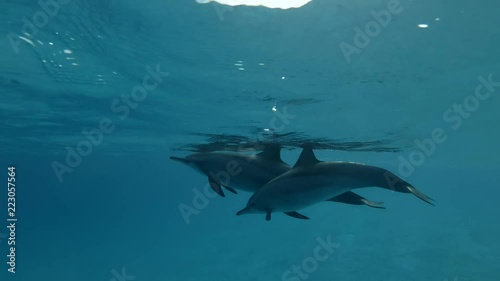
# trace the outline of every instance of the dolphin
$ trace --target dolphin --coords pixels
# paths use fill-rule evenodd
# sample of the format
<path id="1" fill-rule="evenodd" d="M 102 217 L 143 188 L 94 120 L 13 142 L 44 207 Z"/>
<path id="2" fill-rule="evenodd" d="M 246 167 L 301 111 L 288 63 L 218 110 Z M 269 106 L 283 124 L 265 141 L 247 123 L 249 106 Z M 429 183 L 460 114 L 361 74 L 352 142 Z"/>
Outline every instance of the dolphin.
<path id="1" fill-rule="evenodd" d="M 236 214 L 262 213 L 266 214 L 266 220 L 270 221 L 272 212 L 282 212 L 292 217 L 303 219 L 310 219 L 297 211 L 323 201 L 328 201 L 353 189 L 368 187 L 380 187 L 406 193 L 411 193 L 433 206 L 432 199 L 419 191 L 410 184 L 387 170 L 378 167 L 352 162 L 322 162 L 317 159 L 312 149 L 305 147 L 302 152 L 293 169 L 275 178 L 254 193 L 245 207 Z"/>
<path id="2" fill-rule="evenodd" d="M 236 194 L 235 188 L 245 191 L 254 192 L 264 185 L 269 181 L 277 176 L 286 172 L 292 168 L 282 161 L 280 155 L 281 147 L 274 145 L 266 145 L 261 153 L 250 155 L 232 152 L 219 152 L 195 153 L 190 155 L 185 158 L 174 157 L 170 157 L 170 159 L 178 161 L 188 165 L 197 171 L 207 176 L 211 187 L 221 196 L 225 197 L 222 187 Z"/>
<path id="3" fill-rule="evenodd" d="M 207 177 L 211 188 L 220 196 L 225 197 L 222 187 L 233 193 L 237 193 L 236 189 L 254 193 L 267 183 L 278 176 L 291 170 L 291 167 L 281 160 L 280 154 L 281 148 L 278 144 L 266 144 L 262 152 L 254 155 L 249 155 L 231 152 L 219 152 L 195 153 L 183 158 L 171 156 L 170 159 L 186 164 Z M 329 201 L 355 205 L 366 205 L 375 208 L 383 208 L 380 202 L 373 202 L 359 195 L 352 192 L 347 192 L 327 200 Z"/>

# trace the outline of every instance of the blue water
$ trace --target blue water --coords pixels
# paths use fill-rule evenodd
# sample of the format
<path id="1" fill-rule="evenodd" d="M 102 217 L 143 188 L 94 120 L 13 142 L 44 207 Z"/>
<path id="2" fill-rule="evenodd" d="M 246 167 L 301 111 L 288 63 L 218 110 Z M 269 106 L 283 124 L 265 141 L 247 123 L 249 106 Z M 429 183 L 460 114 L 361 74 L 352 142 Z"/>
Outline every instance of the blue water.
<path id="1" fill-rule="evenodd" d="M 302 8 L 286 10 L 242 6 L 232 7 L 188 1 L 161 1 L 61 0 L 46 10 L 34 1 L 0 1 L 0 167 L 5 173 L 0 194 L 0 280 L 100 280 L 104 281 L 207 280 L 265 280 L 496 281 L 500 278 L 499 165 L 500 22 L 498 1 L 456 1 L 402 0 L 386 25 L 378 25 L 364 41 L 356 31 L 374 23 L 374 14 L 387 10 L 389 1 L 314 0 Z M 374 201 L 384 201 L 385 210 L 327 202 L 300 211 L 312 219 L 299 220 L 278 213 L 267 223 L 262 215 L 235 216 L 252 194 L 244 192 L 193 202 L 206 185 L 206 177 L 168 158 L 172 155 L 185 156 L 194 151 L 235 147 L 280 135 L 275 141 L 284 143 L 283 160 L 292 166 L 300 155 L 299 143 L 316 143 L 316 156 L 323 161 L 345 160 L 372 164 L 395 172 L 436 200 L 434 208 L 411 195 L 373 188 L 356 191 Z M 10 254 L 7 203 L 8 168 L 15 166 L 16 190 L 15 273 L 8 272 Z M 188 217 L 181 215 L 180 206 L 194 206 L 196 213 Z M 347 55 L 342 51 L 342 42 L 357 50 Z M 134 101 L 122 100 L 133 93 L 138 98 Z M 322 247 L 329 240 L 335 248 Z M 319 250 L 325 259 L 314 258 Z"/>

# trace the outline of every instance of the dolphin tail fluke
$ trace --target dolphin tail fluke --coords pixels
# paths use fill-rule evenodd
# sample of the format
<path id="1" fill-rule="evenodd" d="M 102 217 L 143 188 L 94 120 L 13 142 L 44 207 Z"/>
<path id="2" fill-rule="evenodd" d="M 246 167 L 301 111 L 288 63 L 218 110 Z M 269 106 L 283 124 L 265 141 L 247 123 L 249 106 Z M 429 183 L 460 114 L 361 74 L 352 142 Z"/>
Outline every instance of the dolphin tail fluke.
<path id="1" fill-rule="evenodd" d="M 435 200 L 429 197 L 423 193 L 419 191 L 415 188 L 411 186 L 407 186 L 407 190 L 414 195 L 425 202 L 433 206 L 435 206 L 432 201 L 436 201 Z"/>
<path id="2" fill-rule="evenodd" d="M 384 209 L 386 208 L 382 206 L 383 202 L 374 202 L 367 199 L 353 192 L 349 191 L 339 195 L 331 198 L 325 201 L 337 202 L 346 204 L 357 205 L 366 205 L 370 207 Z"/>

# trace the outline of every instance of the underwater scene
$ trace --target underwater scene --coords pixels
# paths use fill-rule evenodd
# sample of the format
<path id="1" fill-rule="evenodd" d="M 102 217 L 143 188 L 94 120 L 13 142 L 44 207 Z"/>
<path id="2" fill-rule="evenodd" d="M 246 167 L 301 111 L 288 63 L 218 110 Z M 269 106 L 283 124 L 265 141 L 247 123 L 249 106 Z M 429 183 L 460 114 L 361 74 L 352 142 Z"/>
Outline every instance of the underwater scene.
<path id="1" fill-rule="evenodd" d="M 500 281 L 500 15 L 500 1 L 427 0 L 4 0 L 0 0 L 0 174 L 0 280 L 43 281 L 403 281 Z"/>

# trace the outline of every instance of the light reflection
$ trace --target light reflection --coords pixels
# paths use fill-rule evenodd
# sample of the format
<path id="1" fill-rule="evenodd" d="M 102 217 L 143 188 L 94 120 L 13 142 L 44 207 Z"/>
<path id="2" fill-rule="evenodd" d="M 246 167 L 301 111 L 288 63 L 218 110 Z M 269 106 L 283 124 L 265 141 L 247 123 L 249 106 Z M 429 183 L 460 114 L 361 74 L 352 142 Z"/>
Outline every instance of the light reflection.
<path id="1" fill-rule="evenodd" d="M 25 37 L 21 36 L 18 36 L 20 39 L 24 41 L 33 46 L 35 46 L 33 42 L 29 39 Z"/>
<path id="2" fill-rule="evenodd" d="M 263 6 L 269 8 L 289 9 L 292 8 L 299 8 L 303 6 L 312 1 L 313 0 L 196 0 L 196 2 L 203 4 L 214 2 L 221 4 L 232 6 L 238 6 L 242 5 L 251 6 Z"/>

